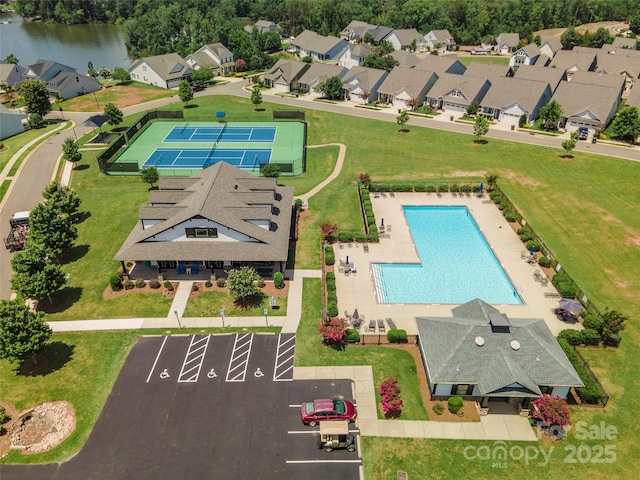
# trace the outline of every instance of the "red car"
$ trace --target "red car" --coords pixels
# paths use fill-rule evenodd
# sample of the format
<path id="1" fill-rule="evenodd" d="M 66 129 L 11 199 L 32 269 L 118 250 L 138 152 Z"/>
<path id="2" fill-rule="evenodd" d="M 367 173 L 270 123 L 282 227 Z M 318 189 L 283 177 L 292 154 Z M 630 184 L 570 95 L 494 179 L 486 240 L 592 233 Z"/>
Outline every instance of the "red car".
<path id="1" fill-rule="evenodd" d="M 357 414 L 355 407 L 351 402 L 345 400 L 335 399 L 316 399 L 316 400 L 302 403 L 300 412 L 302 421 L 305 425 L 316 426 L 320 420 L 347 420 L 350 422 L 355 421 Z"/>

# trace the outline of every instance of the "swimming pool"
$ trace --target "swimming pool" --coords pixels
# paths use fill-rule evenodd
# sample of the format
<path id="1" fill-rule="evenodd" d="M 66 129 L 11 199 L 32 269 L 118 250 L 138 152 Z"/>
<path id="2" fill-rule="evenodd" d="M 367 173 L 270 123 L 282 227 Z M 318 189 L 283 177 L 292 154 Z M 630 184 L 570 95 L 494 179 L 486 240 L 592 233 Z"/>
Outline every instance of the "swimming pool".
<path id="1" fill-rule="evenodd" d="M 378 298 L 381 303 L 414 303 L 459 304 L 478 298 L 490 304 L 522 304 L 522 301 L 466 207 L 462 206 L 437 207 L 427 206 L 404 206 L 403 210 L 420 259 L 421 264 L 372 264 Z"/>

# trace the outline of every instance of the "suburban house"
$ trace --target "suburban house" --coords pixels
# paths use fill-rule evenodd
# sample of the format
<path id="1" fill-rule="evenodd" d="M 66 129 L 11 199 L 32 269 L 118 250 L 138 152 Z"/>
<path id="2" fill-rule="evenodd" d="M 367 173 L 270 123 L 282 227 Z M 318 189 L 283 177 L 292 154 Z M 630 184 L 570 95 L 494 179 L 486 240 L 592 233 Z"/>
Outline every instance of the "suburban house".
<path id="1" fill-rule="evenodd" d="M 491 85 L 487 79 L 447 73 L 438 74 L 439 78 L 427 94 L 425 102 L 434 108 L 443 110 L 447 113 L 454 114 L 459 116 L 465 113 L 468 107 L 475 102 L 478 106 Z"/>
<path id="2" fill-rule="evenodd" d="M 626 100 L 626 106 L 635 106 L 639 108 L 640 110 L 640 88 L 632 88 Z"/>
<path id="3" fill-rule="evenodd" d="M 442 53 L 446 51 L 453 50 L 456 48 L 456 42 L 448 30 L 432 30 L 425 35 L 424 34 L 425 45 L 427 50 Z"/>
<path id="4" fill-rule="evenodd" d="M 508 54 L 514 52 L 516 49 L 520 40 L 519 33 L 502 33 L 495 39 L 495 44 L 492 49 L 502 54 Z"/>
<path id="5" fill-rule="evenodd" d="M 426 55 L 415 67 L 416 69 L 421 70 L 434 71 L 439 75 L 442 73 L 448 73 L 462 75 L 466 71 L 466 67 L 460 62 L 456 54 L 452 54 L 448 55 Z"/>
<path id="6" fill-rule="evenodd" d="M 542 37 L 542 41 L 540 46 L 541 54 L 545 55 L 549 58 L 553 58 L 556 52 L 562 50 L 563 46 L 559 38 L 555 36 Z"/>
<path id="7" fill-rule="evenodd" d="M 176 53 L 165 54 L 142 58 L 134 62 L 128 70 L 132 79 L 145 83 L 167 89 L 176 88 L 182 80 L 188 80 L 193 70 L 189 64 Z"/>
<path id="8" fill-rule="evenodd" d="M 478 298 L 452 309 L 453 317 L 416 317 L 420 350 L 432 399 L 446 399 L 451 396 L 460 396 L 467 400 L 475 400 L 486 413 L 492 414 L 492 407 L 501 412 L 507 407 L 515 412 L 530 408 L 531 401 L 546 394 L 567 398 L 571 388 L 584 386 L 581 379 L 546 325 L 543 319 L 529 318 L 510 318 Z"/>
<path id="9" fill-rule="evenodd" d="M 565 71 L 569 80 L 576 71 L 594 71 L 596 64 L 596 57 L 595 53 L 577 51 L 575 48 L 574 50 L 561 50 L 556 53 L 547 68 L 557 68 Z"/>
<path id="10" fill-rule="evenodd" d="M 23 80 L 34 79 L 39 80 L 46 83 L 50 96 L 55 97 L 59 96 L 66 99 L 75 97 L 100 90 L 100 84 L 95 78 L 78 73 L 74 68 L 53 61 L 39 60 L 35 64 L 31 65 L 25 69 L 22 76 Z"/>
<path id="11" fill-rule="evenodd" d="M 513 71 L 511 67 L 506 65 L 489 64 L 473 62 L 465 69 L 464 75 L 488 79 L 491 81 L 496 78 L 507 77 L 513 77 Z"/>
<path id="12" fill-rule="evenodd" d="M 340 38 L 353 43 L 357 43 L 363 40 L 364 34 L 367 31 L 374 30 L 376 26 L 368 23 L 356 20 L 353 20 L 344 28 L 340 34 Z"/>
<path id="13" fill-rule="evenodd" d="M 305 30 L 291 41 L 291 48 L 301 57 L 311 56 L 314 60 L 324 61 L 337 60 L 348 46 L 348 43 L 343 39 L 331 36 L 322 36 L 315 32 L 309 30 Z"/>
<path id="14" fill-rule="evenodd" d="M 388 40 L 388 38 L 395 29 L 389 27 L 383 26 L 376 26 L 374 29 L 368 30 L 372 37 L 372 44 L 376 45 L 385 40 Z"/>
<path id="15" fill-rule="evenodd" d="M 25 127 L 23 123 L 27 119 L 27 115 L 16 111 L 12 111 L 6 108 L 4 105 L 0 104 L 0 141 L 25 131 Z"/>
<path id="16" fill-rule="evenodd" d="M 558 86 L 550 101 L 556 100 L 563 107 L 564 117 L 560 120 L 560 125 L 570 130 L 585 127 L 593 130 L 605 128 L 614 116 L 620 100 L 620 92 L 619 88 L 564 81 Z"/>
<path id="17" fill-rule="evenodd" d="M 424 52 L 427 50 L 424 37 L 415 29 L 396 29 L 385 39 L 393 44 L 394 50 L 410 50 L 420 52 Z"/>
<path id="18" fill-rule="evenodd" d="M 378 99 L 382 102 L 394 105 L 401 109 L 407 108 L 406 102 L 410 100 L 416 100 L 418 105 L 423 104 L 426 98 L 426 94 L 438 79 L 437 73 L 428 71 L 396 66 L 388 75 L 378 89 Z"/>
<path id="19" fill-rule="evenodd" d="M 365 67 L 352 67 L 345 75 L 342 79 L 345 98 L 353 100 L 360 98 L 364 103 L 368 103 L 378 98 L 378 89 L 384 80 L 388 76 L 388 72 L 384 70 Z M 359 97 L 359 95 L 368 93 L 370 95 L 365 99 Z"/>
<path id="20" fill-rule="evenodd" d="M 298 84 L 301 89 L 305 89 L 307 92 L 312 93 L 315 86 L 322 82 L 323 82 L 332 77 L 336 76 L 342 79 L 343 76 L 348 72 L 347 68 L 338 65 L 318 63 L 313 63 L 302 75 L 298 80 Z"/>
<path id="21" fill-rule="evenodd" d="M 279 59 L 274 65 L 264 76 L 264 80 L 267 86 L 278 91 L 295 91 L 298 87 L 298 82 L 300 78 L 309 68 L 310 64 L 299 61 L 294 61 L 283 59 Z"/>
<path id="22" fill-rule="evenodd" d="M 616 53 L 614 54 L 599 55 L 597 58 L 597 66 L 595 71 L 599 73 L 624 77 L 625 81 L 625 88 L 630 89 L 640 76 L 640 57 L 627 57 Z"/>
<path id="23" fill-rule="evenodd" d="M 253 29 L 256 28 L 259 33 L 278 32 L 280 29 L 279 25 L 271 21 L 263 20 L 259 20 L 253 25 L 249 24 L 244 26 L 244 31 L 250 35 L 253 33 Z"/>
<path id="24" fill-rule="evenodd" d="M 552 93 L 553 93 L 561 81 L 566 79 L 566 72 L 558 69 L 550 69 L 540 66 L 528 65 L 530 66 L 522 66 L 518 68 L 514 75 L 514 78 L 547 82 L 549 85 Z"/>
<path id="25" fill-rule="evenodd" d="M 207 67 L 213 70 L 214 75 L 222 75 L 231 72 L 235 72 L 236 68 L 233 53 L 221 43 L 213 43 L 202 47 L 192 54 L 184 58 L 187 63 L 193 70 L 197 70 L 203 67 Z"/>
<path id="26" fill-rule="evenodd" d="M 263 277 L 284 270 L 288 255 L 294 188 L 278 186 L 275 178 L 257 177 L 222 161 L 188 177 L 160 177 L 158 190 L 150 190 L 150 204 L 139 209 L 139 220 L 113 259 L 122 262 L 124 271 L 131 274 L 126 262 L 134 262 L 153 279 L 160 274 L 174 278 L 197 274 L 201 269 L 220 276 L 224 270 L 246 266 L 254 267 Z M 134 264 L 133 270 L 136 276 L 140 274 Z"/>
<path id="27" fill-rule="evenodd" d="M 516 66 L 519 67 L 525 65 L 531 65 L 535 64 L 541 53 L 540 48 L 534 43 L 530 43 L 519 49 L 514 52 L 511 57 L 508 64 L 512 67 Z"/>
<path id="28" fill-rule="evenodd" d="M 364 62 L 366 56 L 372 54 L 373 52 L 370 47 L 365 44 L 350 44 L 348 47 L 340 57 L 338 61 L 339 65 L 347 68 L 351 68 L 357 66 L 362 66 Z"/>
<path id="29" fill-rule="evenodd" d="M 405 50 L 398 50 L 389 54 L 393 59 L 397 61 L 399 66 L 410 68 L 415 67 L 421 60 L 417 56 L 410 52 Z"/>
<path id="30" fill-rule="evenodd" d="M 624 37 L 615 37 L 612 46 L 614 50 L 619 48 L 620 49 L 624 49 L 635 50 L 638 45 L 636 38 Z"/>
<path id="31" fill-rule="evenodd" d="M 522 115 L 526 115 L 526 122 L 531 123 L 537 118 L 539 109 L 551 101 L 552 93 L 548 82 L 505 77 L 491 79 L 491 86 L 480 103 L 480 112 L 485 116 L 505 122 L 511 125 L 517 125 Z"/>
<path id="32" fill-rule="evenodd" d="M 591 72 L 584 72 L 580 71 L 573 74 L 571 81 L 573 83 L 581 83 L 591 85 L 595 85 L 607 87 L 617 88 L 621 97 L 625 87 L 625 77 L 621 75 L 611 75 L 603 73 Z"/>
<path id="33" fill-rule="evenodd" d="M 23 80 L 22 76 L 25 70 L 25 68 L 17 64 L 9 63 L 0 63 L 0 85 L 6 85 L 10 87 Z"/>

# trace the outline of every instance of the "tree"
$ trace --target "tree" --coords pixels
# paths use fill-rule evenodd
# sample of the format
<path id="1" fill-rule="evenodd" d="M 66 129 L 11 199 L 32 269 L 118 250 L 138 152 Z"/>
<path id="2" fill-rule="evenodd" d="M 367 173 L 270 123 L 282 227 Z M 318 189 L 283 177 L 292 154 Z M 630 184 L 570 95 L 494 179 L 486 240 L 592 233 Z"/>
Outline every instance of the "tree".
<path id="1" fill-rule="evenodd" d="M 104 67 L 101 67 L 98 72 L 98 75 L 104 79 L 106 79 L 110 77 L 111 76 L 111 72 L 108 68 Z"/>
<path id="2" fill-rule="evenodd" d="M 108 118 L 107 122 L 109 125 L 116 126 L 123 122 L 123 113 L 115 104 L 111 103 L 107 103 L 104 110 L 103 114 Z"/>
<path id="3" fill-rule="evenodd" d="M 581 46 L 583 41 L 583 37 L 576 31 L 574 27 L 569 27 L 561 36 L 560 40 L 563 46 L 563 50 L 572 50 L 576 46 Z"/>
<path id="4" fill-rule="evenodd" d="M 27 113 L 32 114 L 36 113 L 44 117 L 51 109 L 51 104 L 49 98 L 49 93 L 47 88 L 47 84 L 38 80 L 30 79 L 19 84 L 19 91 L 24 100 Z"/>
<path id="5" fill-rule="evenodd" d="M 405 105 L 411 108 L 412 112 L 416 107 L 419 106 L 419 102 L 418 100 L 414 98 L 411 98 L 405 101 Z"/>
<path id="6" fill-rule="evenodd" d="M 235 61 L 236 71 L 241 72 L 245 71 L 247 68 L 247 63 L 244 59 L 240 58 L 239 58 Z"/>
<path id="7" fill-rule="evenodd" d="M 370 174 L 366 172 L 361 172 L 358 177 L 359 181 L 363 184 L 364 188 L 369 189 L 372 180 Z"/>
<path id="8" fill-rule="evenodd" d="M 28 307 L 13 300 L 0 300 L 0 358 L 8 360 L 13 363 L 21 363 L 32 357 L 35 363 L 36 355 L 45 348 L 52 334 L 52 330 L 42 319 L 42 313 L 31 312 Z"/>
<path id="9" fill-rule="evenodd" d="M 47 298 L 52 302 L 51 296 L 63 286 L 66 282 L 65 275 L 60 265 L 51 262 L 47 256 L 43 246 L 28 241 L 26 249 L 15 254 L 11 260 L 11 265 L 14 273 L 11 279 L 12 288 L 19 294 L 26 298 L 41 301 Z"/>
<path id="10" fill-rule="evenodd" d="M 332 100 L 342 98 L 343 96 L 343 85 L 341 79 L 337 76 L 329 77 L 329 78 L 322 82 L 320 82 L 314 87 L 314 91 L 321 93 L 325 97 Z"/>
<path id="11" fill-rule="evenodd" d="M 228 272 L 227 285 L 234 300 L 245 306 L 248 304 L 249 299 L 259 292 L 256 282 L 261 278 L 256 271 L 256 270 L 251 267 L 244 266 L 239 269 L 233 269 Z"/>
<path id="12" fill-rule="evenodd" d="M 375 49 L 376 53 L 381 56 L 389 54 L 394 52 L 395 50 L 392 43 L 390 41 L 386 40 L 382 40 Z"/>
<path id="13" fill-rule="evenodd" d="M 337 232 L 339 228 L 337 224 L 330 224 L 327 222 L 320 222 L 319 226 L 321 230 L 321 235 L 322 239 L 328 241 L 326 242 L 331 242 L 335 233 Z"/>
<path id="14" fill-rule="evenodd" d="M 254 105 L 254 109 L 257 109 L 258 105 L 262 103 L 263 99 L 262 98 L 261 91 L 260 87 L 257 85 L 253 87 L 251 95 L 251 101 Z"/>
<path id="15" fill-rule="evenodd" d="M 68 220 L 73 218 L 77 214 L 81 204 L 81 200 L 75 191 L 69 187 L 53 181 L 44 188 L 43 195 L 46 203 L 52 205 L 62 213 Z"/>
<path id="16" fill-rule="evenodd" d="M 98 73 L 95 69 L 92 61 L 88 61 L 87 67 L 88 75 L 94 78 L 98 77 Z"/>
<path id="17" fill-rule="evenodd" d="M 363 104 L 366 104 L 368 100 L 371 96 L 372 95 L 370 91 L 366 89 L 365 89 L 356 95 L 362 100 L 363 100 Z"/>
<path id="18" fill-rule="evenodd" d="M 629 27 L 631 32 L 637 35 L 640 35 L 640 14 L 637 14 L 629 18 Z"/>
<path id="19" fill-rule="evenodd" d="M 333 318 L 329 318 L 321 321 L 318 331 L 323 334 L 323 343 L 328 346 L 337 350 L 343 350 L 346 344 L 347 326 L 347 321 L 343 318 L 335 317 Z"/>
<path id="20" fill-rule="evenodd" d="M 159 180 L 159 175 L 158 171 L 156 167 L 148 167 L 140 170 L 140 174 L 143 181 L 150 184 L 152 189 L 154 188 L 153 185 L 155 183 Z"/>
<path id="21" fill-rule="evenodd" d="M 544 394 L 543 396 L 533 400 L 534 410 L 532 414 L 532 417 L 543 421 L 550 425 L 566 426 L 571 424 L 570 417 L 570 412 L 565 399 L 564 401 L 561 397 Z"/>
<path id="22" fill-rule="evenodd" d="M 605 345 L 612 343 L 613 338 L 619 334 L 626 327 L 625 323 L 628 319 L 628 317 L 623 315 L 619 312 L 607 309 L 604 314 L 602 314 L 603 325 L 602 330 L 602 340 Z"/>
<path id="23" fill-rule="evenodd" d="M 213 70 L 209 67 L 202 67 L 192 72 L 191 77 L 191 81 L 202 84 L 209 82 L 214 76 Z"/>
<path id="24" fill-rule="evenodd" d="M 480 143 L 481 141 L 481 137 L 485 135 L 489 130 L 489 122 L 487 118 L 483 115 L 478 115 L 475 120 L 474 127 L 474 134 L 477 138 L 473 142 Z"/>
<path id="25" fill-rule="evenodd" d="M 121 67 L 116 67 L 111 74 L 111 78 L 117 82 L 120 83 L 124 82 L 132 80 L 131 79 L 131 77 L 128 71 Z"/>
<path id="26" fill-rule="evenodd" d="M 179 85 L 178 95 L 181 101 L 186 105 L 192 100 L 194 95 L 193 90 L 189 84 L 189 82 L 185 80 L 182 80 Z"/>
<path id="27" fill-rule="evenodd" d="M 373 35 L 368 29 L 364 34 L 363 38 L 363 42 L 366 44 L 371 44 L 373 41 Z"/>
<path id="28" fill-rule="evenodd" d="M 402 109 L 400 113 L 396 118 L 397 123 L 400 127 L 399 132 L 405 132 L 409 130 L 405 129 L 405 125 L 409 120 L 409 115 L 406 109 Z"/>
<path id="29" fill-rule="evenodd" d="M 63 159 L 70 162 L 74 164 L 74 165 L 82 159 L 82 153 L 79 151 L 78 142 L 71 137 L 67 137 L 64 141 L 62 147 L 63 155 Z"/>
<path id="30" fill-rule="evenodd" d="M 472 116 L 476 115 L 478 111 L 479 107 L 479 104 L 476 102 L 471 102 L 473 103 L 469 104 L 466 110 L 467 115 Z"/>
<path id="31" fill-rule="evenodd" d="M 385 70 L 389 73 L 394 67 L 399 65 L 399 62 L 389 55 L 379 56 L 374 53 L 366 56 L 362 65 L 369 68 L 375 68 Z"/>
<path id="32" fill-rule="evenodd" d="M 627 106 L 617 113 L 612 124 L 611 128 L 613 136 L 619 139 L 635 142 L 640 135 L 640 113 L 637 106 Z"/>
<path id="33" fill-rule="evenodd" d="M 31 210 L 29 221 L 29 235 L 27 244 L 32 243 L 39 244 L 44 247 L 44 251 L 49 258 L 56 258 L 68 249 L 72 247 L 74 242 L 77 238 L 77 229 L 73 223 L 69 222 L 67 218 L 55 203 L 45 202 L 38 205 Z"/>
<path id="34" fill-rule="evenodd" d="M 605 44 L 609 44 L 613 43 L 614 38 L 605 27 L 599 27 L 595 33 L 590 36 L 589 42 L 588 46 L 596 48 L 601 48 Z"/>
<path id="35" fill-rule="evenodd" d="M 571 151 L 576 147 L 578 139 L 578 133 L 575 131 L 571 133 L 570 139 L 563 141 L 561 145 L 565 152 L 564 157 L 571 157 Z"/>
<path id="36" fill-rule="evenodd" d="M 38 113 L 31 113 L 28 117 L 28 123 L 30 127 L 30 128 L 35 129 L 43 128 L 45 126 L 45 122 L 43 116 Z"/>
<path id="37" fill-rule="evenodd" d="M 4 60 L 4 63 L 9 64 L 17 64 L 19 63 L 19 59 L 12 53 L 11 53 L 7 55 Z"/>
<path id="38" fill-rule="evenodd" d="M 562 106 L 555 100 L 554 100 L 540 108 L 539 115 L 546 129 L 558 129 L 558 123 L 562 117 L 564 112 Z"/>
<path id="39" fill-rule="evenodd" d="M 271 163 L 265 164 L 267 165 L 262 166 L 260 172 L 263 177 L 277 178 L 280 176 L 281 172 L 281 167 L 277 164 Z"/>

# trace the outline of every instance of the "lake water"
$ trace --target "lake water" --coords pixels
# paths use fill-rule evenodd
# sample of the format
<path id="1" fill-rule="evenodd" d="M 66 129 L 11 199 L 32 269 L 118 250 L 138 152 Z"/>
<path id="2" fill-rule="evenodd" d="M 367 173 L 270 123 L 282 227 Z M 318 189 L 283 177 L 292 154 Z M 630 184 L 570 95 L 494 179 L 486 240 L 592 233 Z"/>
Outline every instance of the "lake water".
<path id="1" fill-rule="evenodd" d="M 5 14 L 0 16 L 0 21 L 12 20 L 10 24 L 0 24 L 0 61 L 12 53 L 18 58 L 21 65 L 26 67 L 40 59 L 51 60 L 73 67 L 81 73 L 87 73 L 87 61 L 92 61 L 96 70 L 103 66 L 112 70 L 117 66 L 128 68 L 132 61 L 127 52 L 124 43 L 123 30 L 121 26 L 100 24 L 76 25 L 50 24 L 39 22 L 24 22 L 21 16 L 14 14 Z"/>

